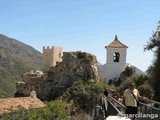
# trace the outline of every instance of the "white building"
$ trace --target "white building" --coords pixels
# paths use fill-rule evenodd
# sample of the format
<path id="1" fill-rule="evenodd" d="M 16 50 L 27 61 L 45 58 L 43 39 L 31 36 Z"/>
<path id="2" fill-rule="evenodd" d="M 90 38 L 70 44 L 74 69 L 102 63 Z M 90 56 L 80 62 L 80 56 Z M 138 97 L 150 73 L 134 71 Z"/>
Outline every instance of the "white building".
<path id="1" fill-rule="evenodd" d="M 126 64 L 127 66 L 126 61 L 127 49 L 128 47 L 120 42 L 117 37 L 117 34 L 115 37 L 115 40 L 107 46 L 105 46 L 107 52 L 106 53 L 107 60 L 106 63 L 106 82 L 111 79 L 114 79 L 115 77 L 119 77 L 120 73 L 125 70 Z"/>

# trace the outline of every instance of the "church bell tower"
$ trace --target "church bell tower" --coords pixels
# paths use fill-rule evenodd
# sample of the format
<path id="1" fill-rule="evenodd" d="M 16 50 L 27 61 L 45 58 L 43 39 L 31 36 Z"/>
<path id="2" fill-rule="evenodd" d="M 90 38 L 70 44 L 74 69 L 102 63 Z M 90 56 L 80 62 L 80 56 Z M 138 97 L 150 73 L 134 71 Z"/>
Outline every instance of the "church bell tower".
<path id="1" fill-rule="evenodd" d="M 116 34 L 114 41 L 108 45 L 106 46 L 105 47 L 107 52 L 106 53 L 106 82 L 111 79 L 114 79 L 115 77 L 119 77 L 120 73 L 125 70 L 126 65 L 126 61 L 127 49 L 128 47 L 119 41 L 117 36 Z"/>

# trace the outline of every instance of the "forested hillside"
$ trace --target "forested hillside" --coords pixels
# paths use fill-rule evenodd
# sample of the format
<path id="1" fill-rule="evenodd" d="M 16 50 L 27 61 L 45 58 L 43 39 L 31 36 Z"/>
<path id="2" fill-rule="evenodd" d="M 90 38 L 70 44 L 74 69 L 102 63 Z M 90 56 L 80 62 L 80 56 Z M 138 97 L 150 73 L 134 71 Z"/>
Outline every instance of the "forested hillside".
<path id="1" fill-rule="evenodd" d="M 9 97 L 13 97 L 15 90 L 15 85 L 16 81 L 20 79 L 22 74 L 23 74 L 28 71 L 33 70 L 41 70 L 42 68 L 42 54 L 30 46 L 27 45 L 15 39 L 11 38 L 8 37 L 1 34 L 0 35 L 0 83 L 0 98 Z"/>

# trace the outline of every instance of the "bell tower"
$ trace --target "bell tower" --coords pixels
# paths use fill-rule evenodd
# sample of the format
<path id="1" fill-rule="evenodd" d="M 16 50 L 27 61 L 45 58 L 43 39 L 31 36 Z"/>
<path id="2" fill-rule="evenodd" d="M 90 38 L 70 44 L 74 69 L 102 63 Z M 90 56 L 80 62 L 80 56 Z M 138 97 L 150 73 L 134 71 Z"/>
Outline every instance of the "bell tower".
<path id="1" fill-rule="evenodd" d="M 127 49 L 128 47 L 119 41 L 117 35 L 115 35 L 115 38 L 113 42 L 106 46 L 105 47 L 107 52 L 106 53 L 106 81 L 111 80 L 109 79 L 114 79 L 115 77 L 119 77 L 120 73 L 125 70 L 126 65 L 126 61 Z"/>

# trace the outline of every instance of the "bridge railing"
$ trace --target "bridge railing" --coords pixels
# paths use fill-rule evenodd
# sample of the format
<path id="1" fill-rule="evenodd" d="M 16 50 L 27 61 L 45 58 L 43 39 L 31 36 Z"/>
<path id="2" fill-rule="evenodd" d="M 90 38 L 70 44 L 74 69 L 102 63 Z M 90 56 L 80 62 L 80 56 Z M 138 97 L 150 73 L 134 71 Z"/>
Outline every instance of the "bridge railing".
<path id="1" fill-rule="evenodd" d="M 116 115 L 123 116 L 125 113 L 126 106 L 121 102 L 117 100 L 112 97 L 108 96 L 109 97 L 103 97 L 104 105 L 104 107 L 103 107 L 105 110 L 105 117 Z M 141 101 L 139 106 L 138 107 L 138 113 L 141 114 L 146 115 L 150 115 L 150 117 L 152 117 L 156 115 L 158 116 L 158 120 L 160 119 L 160 102 L 155 101 L 151 100 L 144 100 L 142 101 Z M 140 120 L 142 120 L 142 118 L 137 119 Z M 146 120 L 149 118 L 143 118 Z"/>
<path id="2" fill-rule="evenodd" d="M 126 107 L 119 101 L 109 96 L 105 97 L 102 97 L 102 101 L 103 111 L 104 118 L 108 117 L 109 116 L 118 116 L 116 115 L 122 116 L 124 114 L 125 110 Z"/>
<path id="3" fill-rule="evenodd" d="M 160 102 L 159 102 L 152 100 L 142 100 L 142 102 L 140 102 L 140 104 L 138 108 L 138 112 L 144 114 L 144 115 L 157 116 L 159 120 L 160 118 Z"/>
<path id="4" fill-rule="evenodd" d="M 125 112 L 126 106 L 123 104 L 121 104 L 123 103 L 118 100 L 110 96 L 108 96 L 108 102 L 114 107 L 117 112 L 117 114 L 122 116 Z"/>

